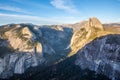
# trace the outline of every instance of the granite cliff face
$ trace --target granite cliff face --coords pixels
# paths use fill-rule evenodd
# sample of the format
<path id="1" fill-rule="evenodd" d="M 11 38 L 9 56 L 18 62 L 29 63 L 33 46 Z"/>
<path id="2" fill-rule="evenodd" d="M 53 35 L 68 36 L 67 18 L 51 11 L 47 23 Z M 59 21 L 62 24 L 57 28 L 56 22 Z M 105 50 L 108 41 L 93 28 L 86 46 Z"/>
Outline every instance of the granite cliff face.
<path id="1" fill-rule="evenodd" d="M 39 26 L 34 25 L 30 24 L 11 24 L 9 25 L 5 25 L 0 27 L 0 49 L 1 47 L 0 56 L 0 78 L 8 78 L 14 74 L 21 74 L 25 72 L 28 68 L 37 66 L 42 65 L 44 65 L 44 67 L 51 65 L 63 58 L 65 58 L 69 51 L 71 50 L 65 48 L 70 44 L 70 42 L 72 34 L 72 29 L 67 28 L 60 26 Z"/>
<path id="2" fill-rule="evenodd" d="M 100 73 L 105 75 L 109 77 L 110 79 L 115 80 L 120 80 L 120 61 L 119 63 L 120 59 L 120 35 L 106 35 L 108 36 L 101 37 L 97 39 L 96 39 L 90 43 L 88 44 L 83 48 L 77 52 L 76 57 L 77 55 L 76 59 L 75 64 L 80 66 L 83 69 L 89 68 L 87 69 L 92 70 L 96 72 L 96 73 Z"/>
<path id="3" fill-rule="evenodd" d="M 71 52 L 69 51 L 71 50 L 66 48 L 69 47 L 72 35 L 73 35 L 73 29 L 71 28 L 66 27 L 58 25 L 55 25 L 51 26 L 44 26 L 40 27 L 41 32 L 42 30 L 43 36 L 45 39 L 52 47 L 56 52 L 58 56 L 64 57 L 69 53 L 67 52 Z"/>
<path id="4" fill-rule="evenodd" d="M 71 42 L 71 48 L 72 50 L 70 54 L 69 55 L 69 56 L 73 55 L 80 49 L 88 43 L 95 39 L 95 38 L 109 34 L 115 34 L 113 32 L 105 31 L 104 28 L 100 22 L 97 18 L 90 18 L 88 21 L 84 22 L 84 24 L 80 26 L 80 30 L 75 31 L 75 32 L 72 37 Z"/>
<path id="5" fill-rule="evenodd" d="M 36 26 L 23 24 L 16 24 L 18 25 L 12 24 L 14 25 L 8 25 L 1 27 L 0 31 L 1 33 L 1 37 L 0 35 L 1 40 L 0 47 L 2 47 L 2 51 L 0 52 L 1 56 L 0 61 L 0 77 L 3 78 L 7 78 L 13 75 L 14 73 L 19 74 L 24 73 L 24 72 L 27 68 L 37 66 L 43 64 L 47 64 L 51 63 L 50 59 L 48 58 L 52 58 L 56 53 L 55 51 L 44 38 L 42 33 L 40 29 Z M 5 51 L 8 50 L 7 52 Z M 54 59 L 53 60 L 54 62 Z"/>

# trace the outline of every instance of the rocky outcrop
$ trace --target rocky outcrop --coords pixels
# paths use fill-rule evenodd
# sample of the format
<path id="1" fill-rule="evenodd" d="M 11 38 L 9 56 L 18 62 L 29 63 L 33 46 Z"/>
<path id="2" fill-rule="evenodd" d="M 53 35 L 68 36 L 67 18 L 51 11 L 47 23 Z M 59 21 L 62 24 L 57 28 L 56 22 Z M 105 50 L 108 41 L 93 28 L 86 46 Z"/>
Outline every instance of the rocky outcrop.
<path id="1" fill-rule="evenodd" d="M 0 49 L 2 46 L 2 48 L 0 52 L 0 78 L 8 78 L 14 74 L 21 74 L 25 72 L 28 68 L 37 66 L 44 65 L 44 67 L 51 65 L 63 58 L 65 58 L 68 53 L 70 50 L 65 48 L 67 48 L 67 46 L 69 46 L 72 34 L 72 29 L 66 28 L 62 26 L 38 26 L 30 24 L 9 24 L 11 25 L 7 25 L 0 27 Z"/>
<path id="2" fill-rule="evenodd" d="M 89 18 L 89 20 L 85 22 L 83 22 L 85 23 L 80 26 L 81 28 L 85 28 L 87 30 L 85 31 L 90 31 L 92 29 L 98 29 L 100 32 L 100 30 L 104 30 L 104 29 L 101 22 L 96 18 Z"/>
<path id="3" fill-rule="evenodd" d="M 87 26 L 97 28 L 101 30 L 105 30 L 104 29 L 100 21 L 96 18 L 90 18 L 88 23 L 90 24 Z"/>
<path id="4" fill-rule="evenodd" d="M 34 54 L 33 53 L 17 52 L 18 53 L 10 54 L 6 55 L 4 58 L 0 58 L 0 78 L 8 78 L 12 76 L 14 75 L 12 74 L 21 74 L 25 72 L 25 70 L 31 67 L 34 67 L 44 63 L 45 62 L 45 58 L 42 57 L 37 54 L 37 56 Z"/>
<path id="5" fill-rule="evenodd" d="M 89 20 L 84 23 L 84 24 L 79 27 L 81 27 L 80 30 L 76 31 L 73 35 L 71 41 L 71 46 L 72 52 L 70 52 L 69 56 L 74 55 L 77 51 L 83 47 L 88 43 L 95 39 L 95 38 L 109 34 L 114 34 L 114 33 L 107 31 L 105 31 L 102 25 L 98 19 L 96 18 L 90 18 Z"/>
<path id="6" fill-rule="evenodd" d="M 109 77 L 110 79 L 115 80 L 120 80 L 120 61 L 119 63 L 120 59 L 120 35 L 106 35 L 108 36 L 98 38 L 98 39 L 93 40 L 93 41 L 85 46 L 85 47 L 78 51 L 77 55 L 76 53 L 77 58 L 76 59 L 75 64 L 80 66 L 83 69 L 89 68 L 87 69 L 91 70 L 95 71 L 95 72 L 100 74 L 100 73 L 105 75 Z"/>
<path id="7" fill-rule="evenodd" d="M 3 56 L 0 56 L 0 78 L 8 78 L 14 74 L 20 74 L 24 73 L 24 71 L 30 67 L 39 66 L 37 65 L 42 65 L 44 61 L 44 65 L 46 62 L 46 66 L 50 62 L 48 58 L 50 55 L 51 59 L 54 54 L 55 56 L 55 52 L 54 50 L 47 42 L 44 38 L 43 39 L 42 33 L 36 26 L 23 24 L 19 24 L 17 25 L 12 25 L 6 26 L 1 27 L 1 33 L 2 33 L 0 38 L 1 38 L 0 48 L 1 46 L 3 49 L 1 53 L 0 54 Z M 5 51 L 8 50 L 7 52 Z M 4 47 L 6 48 L 3 48 Z M 48 56 L 45 56 L 46 55 Z"/>
<path id="8" fill-rule="evenodd" d="M 69 28 L 72 28 L 74 32 L 81 30 L 80 29 L 81 27 L 82 29 L 82 27 L 87 29 L 88 31 L 91 27 L 96 28 L 98 28 L 100 30 L 104 30 L 103 26 L 99 20 L 95 17 L 91 18 L 88 19 L 90 20 L 87 20 L 73 24 L 63 24 L 63 26 L 65 26 Z"/>

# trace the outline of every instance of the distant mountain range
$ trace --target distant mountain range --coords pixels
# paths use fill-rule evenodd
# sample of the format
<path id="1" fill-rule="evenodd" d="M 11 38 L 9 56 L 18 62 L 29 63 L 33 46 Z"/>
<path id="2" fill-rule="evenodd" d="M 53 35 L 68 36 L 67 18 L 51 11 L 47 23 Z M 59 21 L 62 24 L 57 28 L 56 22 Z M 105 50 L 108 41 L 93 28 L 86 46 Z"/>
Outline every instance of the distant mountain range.
<path id="1" fill-rule="evenodd" d="M 41 26 L 30 24 L 12 24 L 4 25 L 0 26 L 0 77 L 1 79 L 16 80 L 66 80 L 110 80 L 108 79 L 116 80 L 120 80 L 120 76 L 119 78 L 120 72 L 120 40 L 120 24 L 116 23 L 108 24 L 101 24 L 101 22 L 96 18 L 90 18 L 89 20 L 74 24 L 54 25 L 45 25 Z"/>

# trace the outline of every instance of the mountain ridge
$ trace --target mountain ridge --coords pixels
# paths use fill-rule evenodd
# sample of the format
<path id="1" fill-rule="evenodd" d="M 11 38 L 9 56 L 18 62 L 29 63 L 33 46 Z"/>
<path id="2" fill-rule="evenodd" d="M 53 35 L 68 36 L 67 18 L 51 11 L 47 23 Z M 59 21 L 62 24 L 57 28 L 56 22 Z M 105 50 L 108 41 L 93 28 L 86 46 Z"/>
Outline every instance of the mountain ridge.
<path id="1" fill-rule="evenodd" d="M 70 25 L 53 25 L 49 26 L 45 25 L 43 26 L 39 26 L 31 24 L 11 24 L 0 27 L 0 47 L 2 47 L 2 51 L 0 53 L 1 57 L 0 55 L 0 78 L 8 78 L 14 75 L 15 74 L 22 74 L 28 69 L 31 67 L 41 66 L 44 65 L 44 67 L 47 67 L 53 64 L 57 64 L 75 55 L 75 54 L 89 43 L 92 44 L 93 41 L 93 40 L 103 36 L 107 36 L 106 37 L 110 34 L 119 34 L 119 31 L 117 32 L 109 30 L 104 26 L 110 26 L 108 25 L 102 25 L 102 24 L 98 19 L 93 17 L 94 18 L 91 18 L 87 21 L 83 21 L 83 22 Z M 91 46 L 92 47 L 94 45 L 91 45 Z"/>

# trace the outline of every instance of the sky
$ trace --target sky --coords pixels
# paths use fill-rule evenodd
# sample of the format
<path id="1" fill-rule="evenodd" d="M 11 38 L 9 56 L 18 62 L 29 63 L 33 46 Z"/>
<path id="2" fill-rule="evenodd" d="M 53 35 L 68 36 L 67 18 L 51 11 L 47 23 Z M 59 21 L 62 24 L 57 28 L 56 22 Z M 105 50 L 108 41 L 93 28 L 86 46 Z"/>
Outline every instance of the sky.
<path id="1" fill-rule="evenodd" d="M 8 24 L 13 23 L 30 23 L 38 25 L 58 24 L 75 23 L 80 22 L 87 19 L 91 17 L 96 17 L 103 23 L 120 22 L 120 0 L 0 0 L 0 25 Z"/>

